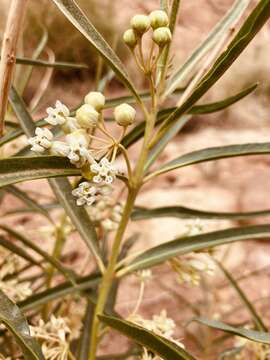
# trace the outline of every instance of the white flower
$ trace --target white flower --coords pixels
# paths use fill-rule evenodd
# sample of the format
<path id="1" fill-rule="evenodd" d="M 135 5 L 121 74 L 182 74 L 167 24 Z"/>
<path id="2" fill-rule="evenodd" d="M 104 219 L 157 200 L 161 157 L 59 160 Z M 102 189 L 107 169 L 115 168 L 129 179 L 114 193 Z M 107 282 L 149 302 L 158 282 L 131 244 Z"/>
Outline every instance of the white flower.
<path id="1" fill-rule="evenodd" d="M 51 142 L 53 138 L 53 134 L 52 133 L 49 129 L 37 127 L 35 131 L 36 136 L 33 137 L 28 139 L 28 143 L 32 146 L 31 149 L 32 151 L 40 153 L 44 152 L 45 150 L 50 148 L 51 146 Z"/>
<path id="2" fill-rule="evenodd" d="M 88 182 L 81 182 L 78 187 L 72 191 L 72 195 L 78 198 L 76 202 L 78 206 L 82 206 L 84 205 L 91 206 L 96 201 L 98 192 L 98 188 L 90 183 Z"/>
<path id="3" fill-rule="evenodd" d="M 78 123 L 82 128 L 89 129 L 94 127 L 98 124 L 99 114 L 95 109 L 94 107 L 88 104 L 83 104 L 76 112 L 76 118 L 78 122 Z"/>
<path id="4" fill-rule="evenodd" d="M 69 155 L 70 149 L 69 145 L 67 143 L 60 141 L 53 141 L 51 145 L 50 152 L 51 154 L 61 156 L 65 156 L 65 157 Z"/>
<path id="5" fill-rule="evenodd" d="M 98 186 L 89 182 L 85 181 L 85 182 L 80 183 L 78 187 L 72 191 L 72 195 L 78 198 L 77 201 L 77 205 L 80 206 L 85 205 L 90 206 L 94 204 L 97 200 L 107 195 L 107 187 L 102 186 Z"/>
<path id="6" fill-rule="evenodd" d="M 116 176 L 117 172 L 112 163 L 106 158 L 102 158 L 100 162 L 98 163 L 96 162 L 90 166 L 90 170 L 94 173 L 98 174 L 92 178 L 95 183 L 101 183 L 103 182 L 107 184 L 111 184 L 114 180 Z"/>
<path id="7" fill-rule="evenodd" d="M 70 115 L 70 112 L 68 108 L 62 103 L 58 100 L 57 99 L 55 106 L 55 108 L 49 107 L 46 111 L 48 115 L 45 119 L 45 121 L 54 126 L 58 125 L 62 125 L 66 122 L 66 118 Z"/>
<path id="8" fill-rule="evenodd" d="M 52 315 L 49 321 L 45 324 L 43 320 L 40 320 L 37 326 L 30 326 L 31 335 L 37 338 L 42 344 L 42 351 L 44 355 L 47 360 L 67 360 L 69 351 L 69 339 L 70 341 L 71 330 L 67 324 L 67 320 L 61 317 L 57 318 Z"/>
<path id="9" fill-rule="evenodd" d="M 85 130 L 81 129 L 77 130 L 66 136 L 66 139 L 70 149 L 68 156 L 69 160 L 73 164 L 77 167 L 81 167 L 87 163 L 87 162 L 92 163 L 94 162 L 94 159 L 87 147 L 88 147 L 90 139 Z"/>
<path id="10" fill-rule="evenodd" d="M 166 310 L 162 310 L 160 314 L 161 315 L 154 315 L 153 317 L 153 321 L 155 328 L 155 332 L 160 333 L 160 335 L 165 337 L 169 339 L 170 338 L 171 338 L 174 332 L 174 330 L 176 326 L 174 321 L 173 320 L 173 319 L 167 317 L 167 313 Z"/>

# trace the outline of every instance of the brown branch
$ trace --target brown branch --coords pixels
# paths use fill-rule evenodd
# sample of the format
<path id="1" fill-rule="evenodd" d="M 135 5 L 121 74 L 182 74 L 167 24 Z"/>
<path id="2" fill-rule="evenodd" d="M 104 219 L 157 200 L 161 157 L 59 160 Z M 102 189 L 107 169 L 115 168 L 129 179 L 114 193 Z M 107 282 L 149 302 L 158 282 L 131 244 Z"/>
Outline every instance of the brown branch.
<path id="1" fill-rule="evenodd" d="M 4 122 L 8 101 L 8 96 L 11 84 L 16 61 L 16 53 L 17 45 L 23 18 L 24 12 L 26 6 L 27 0 L 12 0 L 9 11 L 4 35 L 2 45 L 1 55 L 0 70 L 0 138 L 4 132 Z"/>

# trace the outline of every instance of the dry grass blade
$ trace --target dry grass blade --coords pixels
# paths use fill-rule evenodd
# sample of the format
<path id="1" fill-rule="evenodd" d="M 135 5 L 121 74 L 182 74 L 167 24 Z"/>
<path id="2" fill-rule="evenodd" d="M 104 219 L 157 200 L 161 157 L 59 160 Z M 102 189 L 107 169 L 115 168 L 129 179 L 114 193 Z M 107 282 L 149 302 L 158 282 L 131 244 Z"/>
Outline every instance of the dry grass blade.
<path id="1" fill-rule="evenodd" d="M 12 0 L 10 7 L 9 14 L 7 21 L 2 47 L 0 67 L 0 136 L 2 136 L 4 132 L 4 121 L 8 100 L 9 89 L 10 89 L 13 73 L 16 61 L 16 50 L 23 18 L 24 11 L 26 6 L 27 0 Z"/>

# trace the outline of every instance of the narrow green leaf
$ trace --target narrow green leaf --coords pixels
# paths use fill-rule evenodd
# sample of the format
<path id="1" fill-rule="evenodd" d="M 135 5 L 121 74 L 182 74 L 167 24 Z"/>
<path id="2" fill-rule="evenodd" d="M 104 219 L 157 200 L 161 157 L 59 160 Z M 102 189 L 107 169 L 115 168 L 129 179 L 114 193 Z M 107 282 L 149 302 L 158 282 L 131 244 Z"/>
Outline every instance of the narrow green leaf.
<path id="1" fill-rule="evenodd" d="M 261 0 L 251 13 L 227 48 L 218 58 L 212 67 L 198 84 L 188 99 L 172 114 L 168 117 L 159 130 L 155 140 L 156 142 L 178 118 L 189 111 L 196 102 L 215 84 L 230 67 L 252 40 L 270 17 L 270 0 Z"/>
<path id="2" fill-rule="evenodd" d="M 223 110 L 229 107 L 237 102 L 241 100 L 253 92 L 255 91 L 258 86 L 258 84 L 254 84 L 244 89 L 238 93 L 223 100 L 216 102 L 207 104 L 197 105 L 193 106 L 189 112 L 190 114 L 197 115 L 209 114 Z"/>
<path id="3" fill-rule="evenodd" d="M 242 156 L 261 155 L 265 155 L 270 153 L 270 143 L 251 143 L 247 144 L 233 145 L 208 148 L 188 153 L 177 158 L 162 166 L 146 177 L 145 181 L 158 175 L 163 174 L 170 171 L 195 164 L 221 159 Z"/>
<path id="4" fill-rule="evenodd" d="M 230 106 L 239 101 L 251 93 L 257 88 L 257 83 L 251 86 L 232 96 L 220 101 L 212 103 L 200 105 L 196 105 L 191 108 L 188 112 L 189 114 L 196 115 L 211 113 L 220 111 L 225 109 Z M 126 135 L 122 141 L 122 143 L 125 147 L 129 147 L 137 141 L 143 136 L 145 128 L 145 120 L 137 125 Z M 168 116 L 174 112 L 178 108 L 168 108 L 170 109 L 161 110 L 158 114 L 156 124 L 156 126 L 163 122 Z M 185 125 L 185 118 L 183 118 L 183 125 Z"/>
<path id="5" fill-rule="evenodd" d="M 174 257 L 192 252 L 227 244 L 238 241 L 243 241 L 253 239 L 258 239 L 269 240 L 270 232 L 270 225 L 259 225 L 257 226 L 250 226 L 238 228 L 231 228 L 198 235 L 189 237 L 182 237 L 165 243 L 145 251 L 134 259 L 131 263 L 121 270 L 119 272 L 119 276 L 135 271 L 154 266 L 164 262 Z"/>
<path id="6" fill-rule="evenodd" d="M 18 344 L 21 348 L 23 352 L 25 359 L 30 360 L 45 360 L 40 347 L 36 340 L 30 335 L 30 331 L 29 327 L 25 318 L 16 304 L 14 304 L 0 289 L 0 321 L 5 324 L 8 329 L 12 332 Z"/>
<path id="7" fill-rule="evenodd" d="M 95 308 L 93 304 L 89 301 L 88 301 L 83 322 L 84 325 L 80 340 L 80 347 L 79 351 L 78 360 L 88 360 L 90 351 L 90 350 L 91 328 L 94 315 L 94 310 Z"/>
<path id="8" fill-rule="evenodd" d="M 17 57 L 16 60 L 16 64 L 35 66 L 42 67 L 52 67 L 58 69 L 67 69 L 65 68 L 72 69 L 88 69 L 89 67 L 85 64 L 79 64 L 67 62 L 59 62 L 57 61 L 52 63 L 44 60 L 37 59 L 37 60 L 29 58 L 21 57 Z"/>
<path id="9" fill-rule="evenodd" d="M 100 280 L 100 275 L 95 274 L 77 279 L 75 288 L 70 282 L 65 282 L 61 284 L 51 288 L 38 293 L 32 295 L 26 299 L 18 303 L 18 305 L 22 311 L 29 311 L 55 300 L 63 299 L 66 296 L 70 295 L 75 294 L 81 291 L 88 291 L 94 288 L 99 284 Z"/>
<path id="10" fill-rule="evenodd" d="M 40 262 L 35 259 L 24 250 L 2 236 L 0 234 L 0 246 L 1 246 L 7 249 L 11 252 L 17 255 L 31 264 L 40 267 L 42 267 Z"/>
<path id="11" fill-rule="evenodd" d="M 132 220 L 142 220 L 154 218 L 173 217 L 183 219 L 218 219 L 230 219 L 239 220 L 258 217 L 270 215 L 270 210 L 255 211 L 251 212 L 216 212 L 199 210 L 180 206 L 167 206 L 169 207 L 151 208 L 136 208 L 132 214 Z"/>
<path id="12" fill-rule="evenodd" d="M 257 330 L 267 332 L 268 330 L 262 319 L 257 312 L 255 308 L 249 300 L 244 292 L 240 287 L 237 282 L 229 272 L 220 262 L 217 262 L 217 263 L 227 279 L 233 288 L 234 288 L 242 302 L 249 312 L 252 318 Z"/>
<path id="13" fill-rule="evenodd" d="M 80 170 L 74 167 L 67 158 L 55 156 L 35 156 L 33 157 L 17 157 L 5 159 L 0 160 L 0 187 L 25 181 L 43 178 L 57 177 L 68 176 L 73 176 L 80 175 Z"/>
<path id="14" fill-rule="evenodd" d="M 168 130 L 152 148 L 148 154 L 144 169 L 145 173 L 148 170 L 165 148 L 172 138 L 174 138 L 185 125 L 189 120 L 192 116 L 186 115 L 181 118 L 171 126 Z"/>
<path id="15" fill-rule="evenodd" d="M 184 82 L 191 76 L 194 69 L 203 58 L 209 51 L 222 37 L 230 28 L 231 26 L 236 20 L 244 12 L 251 1 L 249 0 L 238 0 L 234 2 L 231 8 L 224 17 L 214 28 L 208 35 L 206 39 L 200 44 L 190 56 L 184 64 L 178 69 L 176 71 L 168 81 L 166 90 L 164 96 L 166 97 L 172 93 L 176 87 Z"/>
<path id="16" fill-rule="evenodd" d="M 130 338 L 137 343 L 145 347 L 156 354 L 160 356 L 165 360 L 195 360 L 195 358 L 185 350 L 180 347 L 174 343 L 160 336 L 159 336 L 148 330 L 131 322 L 119 319 L 119 318 L 104 316 L 99 316 L 100 320 L 107 325 L 120 332 L 126 336 Z"/>
<path id="17" fill-rule="evenodd" d="M 44 251 L 32 241 L 28 239 L 28 238 L 17 231 L 14 230 L 7 226 L 0 224 L 0 228 L 16 239 L 16 240 L 20 242 L 25 246 L 29 248 L 39 255 L 47 262 L 50 264 L 60 272 L 67 280 L 72 282 L 74 286 L 75 284 L 74 278 L 75 279 L 76 278 L 76 274 L 71 270 L 62 265 L 58 260 L 51 256 L 45 251 Z M 39 261 L 35 263 L 39 264 Z"/>
<path id="18" fill-rule="evenodd" d="M 209 327 L 219 330 L 227 332 L 234 335 L 242 337 L 255 342 L 266 344 L 270 344 L 270 333 L 268 332 L 262 332 L 241 328 L 231 326 L 219 321 L 206 319 L 207 318 L 197 317 L 193 319 L 193 320 Z"/>
<path id="19" fill-rule="evenodd" d="M 22 201 L 25 204 L 34 212 L 37 212 L 41 214 L 51 221 L 50 215 L 48 211 L 34 200 L 30 197 L 29 197 L 27 193 L 21 190 L 18 187 L 11 185 L 7 186 L 3 189 L 3 190 L 11 194 Z"/>
<path id="20" fill-rule="evenodd" d="M 79 7 L 74 0 L 52 0 L 55 4 L 73 25 L 88 39 L 91 44 L 98 52 L 104 59 L 114 71 L 119 79 L 128 87 L 137 99 L 139 99 L 138 94 L 125 69 L 121 61 L 110 46 L 107 43 L 101 35 L 96 29 Z"/>

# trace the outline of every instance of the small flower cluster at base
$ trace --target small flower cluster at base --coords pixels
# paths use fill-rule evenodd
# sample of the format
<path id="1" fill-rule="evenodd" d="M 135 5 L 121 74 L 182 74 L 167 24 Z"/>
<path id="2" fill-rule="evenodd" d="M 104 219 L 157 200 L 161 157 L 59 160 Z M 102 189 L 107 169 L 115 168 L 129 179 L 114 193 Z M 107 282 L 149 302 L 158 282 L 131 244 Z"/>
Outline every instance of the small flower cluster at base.
<path id="1" fill-rule="evenodd" d="M 39 320 L 38 326 L 30 326 L 31 335 L 38 339 L 41 343 L 42 351 L 46 360 L 67 360 L 69 357 L 69 342 L 71 339 L 72 332 L 68 325 L 67 319 L 59 317 L 58 318 L 52 315 L 49 321 L 46 324 L 43 320 Z"/>
<path id="2" fill-rule="evenodd" d="M 86 181 L 81 183 L 80 183 L 78 187 L 72 191 L 72 195 L 78 198 L 76 202 L 78 206 L 82 206 L 85 205 L 90 206 L 97 202 L 96 201 L 104 196 L 106 196 L 112 191 L 111 188 L 109 188 L 105 186 L 100 186 Z"/>
<path id="3" fill-rule="evenodd" d="M 210 275 L 210 276 L 214 275 L 215 267 L 216 269 L 215 263 L 212 259 L 211 256 L 206 253 L 192 253 L 187 255 L 180 258 L 173 258 L 170 262 L 174 271 L 178 274 L 178 278 L 180 283 L 187 283 L 196 286 L 200 284 L 202 274 Z"/>
<path id="4" fill-rule="evenodd" d="M 0 262 L 1 260 L 0 269 L 0 289 L 12 300 L 16 302 L 21 301 L 32 295 L 32 291 L 30 282 L 20 282 L 18 278 L 7 279 L 7 275 L 12 275 L 20 271 L 23 266 L 21 259 L 16 255 L 9 252 L 5 249 L 1 247 L 0 250 Z"/>
<path id="5" fill-rule="evenodd" d="M 242 347 L 242 350 L 233 358 L 236 360 L 256 359 L 261 360 L 269 360 L 270 358 L 270 345 L 255 342 L 242 338 L 238 337 L 236 343 L 235 341 L 235 346 L 240 347 Z"/>
<path id="6" fill-rule="evenodd" d="M 154 315 L 151 320 L 145 319 L 138 315 L 132 316 L 129 320 L 140 326 L 141 326 L 154 333 L 164 338 L 173 342 L 184 349 L 184 345 L 173 337 L 174 335 L 176 325 L 173 319 L 167 317 L 167 312 L 163 309 L 159 315 Z M 144 347 L 144 352 L 140 360 L 161 360 L 161 358 L 157 356 L 150 354 Z"/>

